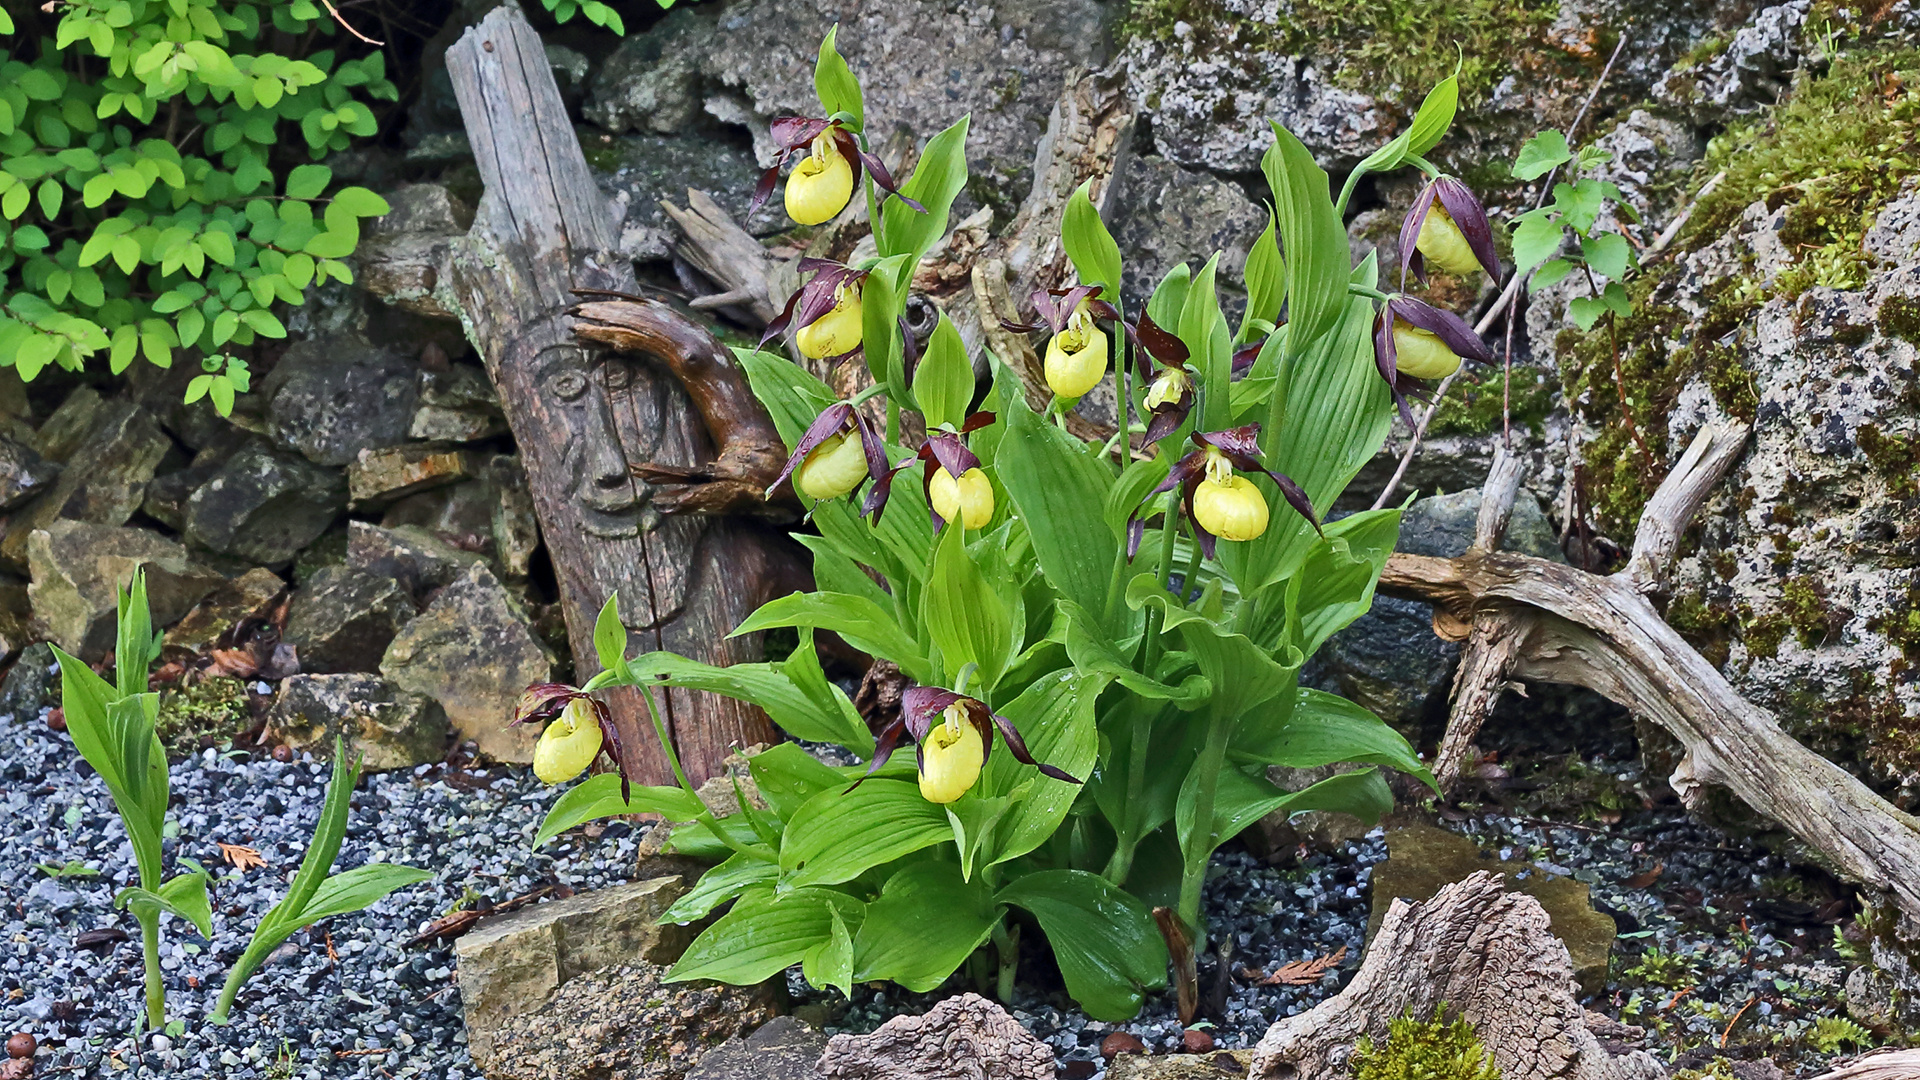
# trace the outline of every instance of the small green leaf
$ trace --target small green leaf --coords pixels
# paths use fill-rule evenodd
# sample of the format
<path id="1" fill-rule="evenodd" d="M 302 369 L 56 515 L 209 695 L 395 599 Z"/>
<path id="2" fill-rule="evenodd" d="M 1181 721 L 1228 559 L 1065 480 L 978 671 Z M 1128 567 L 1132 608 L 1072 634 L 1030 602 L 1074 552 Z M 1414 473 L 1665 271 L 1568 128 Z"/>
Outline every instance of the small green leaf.
<path id="1" fill-rule="evenodd" d="M 594 645 L 601 667 L 606 670 L 617 671 L 625 665 L 628 640 L 628 632 L 619 615 L 617 594 L 610 594 L 598 615 L 593 634 Z"/>
<path id="2" fill-rule="evenodd" d="M 1601 299 L 1590 297 L 1578 297 L 1569 301 L 1569 313 L 1578 328 L 1583 331 L 1590 330 L 1607 309 L 1606 304 Z"/>
<path id="3" fill-rule="evenodd" d="M 1427 95 L 1409 127 L 1408 152 L 1415 155 L 1424 155 L 1434 147 L 1446 133 L 1456 113 L 1459 95 L 1457 75 L 1452 75 L 1438 83 Z"/>
<path id="4" fill-rule="evenodd" d="M 826 117 L 845 112 L 852 118 L 851 127 L 857 130 L 865 124 L 861 87 L 846 62 L 838 53 L 836 44 L 837 25 L 830 28 L 820 44 L 814 75 L 814 86 Z"/>
<path id="5" fill-rule="evenodd" d="M 1564 135 L 1557 130 L 1548 129 L 1540 132 L 1523 145 L 1511 170 L 1513 177 L 1525 181 L 1532 181 L 1573 158 Z"/>
<path id="6" fill-rule="evenodd" d="M 1516 221 L 1512 236 L 1512 252 L 1517 273 L 1524 273 L 1556 253 L 1563 242 L 1563 229 L 1545 207 L 1523 215 Z"/>
<path id="7" fill-rule="evenodd" d="M 941 313 L 937 324 L 928 341 L 926 351 L 914 375 L 913 392 L 930 428 L 952 425 L 957 428 L 964 420 L 975 391 L 974 370 L 965 346 L 957 330 L 945 314 Z"/>
<path id="8" fill-rule="evenodd" d="M 1582 253 L 1588 265 L 1596 272 L 1610 279 L 1619 279 L 1624 277 L 1631 263 L 1631 250 L 1625 237 L 1617 233 L 1604 233 L 1599 235 L 1584 238 L 1582 242 Z"/>
<path id="9" fill-rule="evenodd" d="M 318 198 L 332 180 L 332 170 L 325 165 L 303 164 L 291 170 L 285 183 L 284 192 L 289 199 L 311 199 Z"/>
<path id="10" fill-rule="evenodd" d="M 1536 291 L 1550 287 L 1564 279 L 1572 270 L 1573 264 L 1566 259 L 1555 258 L 1541 265 L 1534 273 L 1529 285 L 1531 291 Z"/>
<path id="11" fill-rule="evenodd" d="M 51 221 L 58 216 L 64 197 L 64 188 L 56 181 L 50 178 L 43 181 L 38 190 L 38 201 L 43 216 Z"/>

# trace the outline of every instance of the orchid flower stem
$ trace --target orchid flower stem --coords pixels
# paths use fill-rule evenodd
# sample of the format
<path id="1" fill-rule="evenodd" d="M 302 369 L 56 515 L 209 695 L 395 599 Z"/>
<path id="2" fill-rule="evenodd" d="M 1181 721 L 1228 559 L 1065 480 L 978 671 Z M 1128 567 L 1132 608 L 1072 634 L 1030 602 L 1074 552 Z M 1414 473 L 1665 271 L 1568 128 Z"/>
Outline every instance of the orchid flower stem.
<path id="1" fill-rule="evenodd" d="M 1348 292 L 1353 295 L 1359 295 L 1383 302 L 1390 299 L 1388 294 L 1380 290 L 1353 282 L 1348 283 Z"/>
<path id="2" fill-rule="evenodd" d="M 1204 552 L 1197 535 L 1194 539 L 1187 565 L 1183 573 L 1180 594 L 1182 605 L 1190 602 L 1195 590 L 1195 585 L 1201 569 Z"/>
<path id="3" fill-rule="evenodd" d="M 883 383 L 876 383 L 861 390 L 848 399 L 847 403 L 852 406 L 857 407 L 869 400 L 885 392 L 887 388 Z"/>
<path id="4" fill-rule="evenodd" d="M 901 412 L 898 403 L 889 396 L 887 403 L 887 442 L 896 445 L 900 442 L 901 418 Z"/>
<path id="5" fill-rule="evenodd" d="M 1164 515 L 1161 540 L 1159 567 L 1159 580 L 1163 591 L 1169 588 L 1177 533 L 1179 525 L 1180 495 L 1173 491 L 1169 496 L 1167 508 Z"/>
<path id="6" fill-rule="evenodd" d="M 1129 874 L 1139 839 L 1137 817 L 1144 805 L 1145 785 L 1151 739 L 1151 715 L 1137 709 L 1132 719 L 1127 778 L 1126 830 L 1118 839 L 1115 850 L 1103 874 L 1108 881 L 1117 887 L 1123 887 Z"/>
<path id="7" fill-rule="evenodd" d="M 994 924 L 992 939 L 996 949 L 998 964 L 995 993 L 998 999 L 1004 1004 L 1011 1005 L 1013 1001 L 1018 958 L 1019 930 L 1017 926 L 1009 928 L 1003 920 Z"/>
<path id="8" fill-rule="evenodd" d="M 1201 890 L 1215 845 L 1212 827 L 1219 776 L 1223 769 L 1232 730 L 1231 718 L 1215 713 L 1211 716 L 1205 743 L 1195 764 L 1196 788 L 1194 811 L 1195 828 L 1198 832 L 1188 849 L 1179 895 L 1177 913 L 1193 934 L 1196 952 L 1203 948 L 1204 935 L 1200 921 Z"/>
<path id="9" fill-rule="evenodd" d="M 1344 184 L 1335 206 L 1335 216 L 1344 223 L 1346 210 L 1360 180 L 1366 175 L 1368 170 L 1361 168 L 1355 168 L 1348 176 Z"/>
<path id="10" fill-rule="evenodd" d="M 720 842 L 736 853 L 752 858 L 771 861 L 778 857 L 764 847 L 743 844 L 723 828 L 693 786 L 684 770 L 652 692 L 654 684 L 641 684 L 639 688 L 646 702 L 650 718 L 658 740 L 669 762 L 677 783 L 701 807 L 696 819 Z"/>
<path id="11" fill-rule="evenodd" d="M 149 1030 L 158 1031 L 166 1025 L 164 980 L 160 964 L 159 910 L 155 909 L 149 914 L 135 913 L 140 925 L 145 966 L 146 1011 Z"/>

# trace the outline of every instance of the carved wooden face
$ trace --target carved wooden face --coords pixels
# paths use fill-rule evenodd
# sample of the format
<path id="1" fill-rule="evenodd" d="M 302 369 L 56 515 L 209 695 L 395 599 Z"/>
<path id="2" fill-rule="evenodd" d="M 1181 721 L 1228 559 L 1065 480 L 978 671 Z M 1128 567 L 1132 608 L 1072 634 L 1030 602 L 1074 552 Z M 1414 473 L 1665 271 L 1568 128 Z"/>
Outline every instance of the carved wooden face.
<path id="1" fill-rule="evenodd" d="M 602 538 L 630 537 L 656 526 L 658 515 L 649 505 L 650 486 L 630 473 L 628 448 L 622 446 L 620 426 L 615 420 L 613 401 L 629 393 L 635 374 L 630 362 L 619 357 L 592 358 L 575 347 L 546 350 L 539 359 L 535 380 L 543 400 L 540 407 L 568 432 L 562 455 L 567 483 L 566 502 L 578 509 L 587 533 Z"/>

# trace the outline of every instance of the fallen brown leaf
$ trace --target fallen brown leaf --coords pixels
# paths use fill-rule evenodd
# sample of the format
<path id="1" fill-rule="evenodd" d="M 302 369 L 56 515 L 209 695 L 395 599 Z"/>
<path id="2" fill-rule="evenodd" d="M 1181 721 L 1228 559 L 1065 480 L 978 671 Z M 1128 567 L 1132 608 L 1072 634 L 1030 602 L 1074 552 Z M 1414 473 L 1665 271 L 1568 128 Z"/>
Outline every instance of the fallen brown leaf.
<path id="1" fill-rule="evenodd" d="M 419 935 L 406 943 L 404 947 L 410 948 L 438 941 L 452 941 L 471 929 L 481 916 L 479 911 L 470 908 L 452 912 L 436 919 Z"/>
<path id="2" fill-rule="evenodd" d="M 243 872 L 249 869 L 266 866 L 266 862 L 258 850 L 249 846 L 215 842 L 223 860 Z"/>
<path id="3" fill-rule="evenodd" d="M 1346 958 L 1347 948 L 1343 946 L 1331 954 L 1327 954 L 1311 960 L 1292 961 L 1282 965 L 1271 974 L 1265 975 L 1253 969 L 1243 968 L 1241 974 L 1258 985 L 1275 985 L 1306 986 L 1316 984 L 1340 964 Z"/>
<path id="4" fill-rule="evenodd" d="M 1628 887 L 1636 889 L 1644 889 L 1652 885 L 1661 875 L 1664 869 L 1664 862 L 1660 862 L 1648 870 L 1627 879 L 1624 883 Z"/>
<path id="5" fill-rule="evenodd" d="M 259 670 L 261 666 L 251 650 L 242 648 L 214 649 L 210 651 L 211 663 L 205 671 L 210 675 L 223 675 L 244 678 L 254 676 Z"/>

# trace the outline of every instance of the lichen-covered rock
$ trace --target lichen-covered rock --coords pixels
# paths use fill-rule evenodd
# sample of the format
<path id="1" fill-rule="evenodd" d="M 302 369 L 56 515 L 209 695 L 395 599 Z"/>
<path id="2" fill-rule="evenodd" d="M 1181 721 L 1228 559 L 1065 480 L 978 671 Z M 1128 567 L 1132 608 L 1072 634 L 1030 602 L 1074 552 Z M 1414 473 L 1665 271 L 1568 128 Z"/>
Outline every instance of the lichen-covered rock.
<path id="1" fill-rule="evenodd" d="M 185 536 L 202 547 L 260 564 L 281 565 L 321 535 L 346 508 L 346 481 L 338 470 L 320 467 L 307 459 L 255 441 L 237 451 L 186 500 L 182 522 Z"/>
<path id="2" fill-rule="evenodd" d="M 622 253 L 635 260 L 666 259 L 679 235 L 660 205 L 663 200 L 684 207 L 689 187 L 708 193 L 737 223 L 749 223 L 748 204 L 761 170 L 751 150 L 740 142 L 683 135 L 673 136 L 645 133 L 624 135 L 603 134 L 583 145 L 601 188 L 610 199 Z M 786 223 L 773 215 L 756 215 L 750 220 L 757 232 Z"/>
<path id="3" fill-rule="evenodd" d="M 410 444 L 377 450 L 363 449 L 346 470 L 350 498 L 356 507 L 383 505 L 408 496 L 475 477 L 481 469 L 481 456 L 470 451 L 431 444 Z"/>
<path id="4" fill-rule="evenodd" d="M 393 577 L 372 574 L 349 565 L 324 568 L 293 597 L 282 639 L 297 649 L 302 671 L 317 673 L 360 672 L 376 669 L 395 634 L 418 613 L 414 601 L 402 583 Z"/>
<path id="5" fill-rule="evenodd" d="M 399 689 L 378 676 L 364 673 L 296 674 L 282 681 L 268 716 L 266 739 L 300 750 L 309 750 L 323 757 L 330 756 L 335 737 L 344 738 L 350 752 L 364 755 L 364 768 L 375 771 L 408 768 L 440 761 L 445 756 L 450 730 L 444 711 L 430 698 Z"/>
<path id="6" fill-rule="evenodd" d="M 424 601 L 431 593 L 465 575 L 470 568 L 485 563 L 484 556 L 453 547 L 426 529 L 410 525 L 388 528 L 359 521 L 349 522 L 346 538 L 345 561 L 375 577 L 392 577 L 418 600 Z"/>
<path id="7" fill-rule="evenodd" d="M 429 606 L 397 634 L 381 661 L 380 672 L 398 687 L 428 696 L 441 703 L 460 738 L 475 740 L 481 753 L 497 761 L 529 763 L 538 733 L 531 725 L 508 729 L 516 703 L 529 684 L 551 680 L 554 660 L 537 636 L 528 617 L 490 570 L 477 564 L 439 591 Z"/>
<path id="8" fill-rule="evenodd" d="M 1001 1006 L 972 992 L 943 1000 L 922 1016 L 896 1016 L 870 1034 L 835 1034 L 819 1062 L 819 1071 L 824 1080 L 892 1080 L 908 1076 L 923 1080 L 1051 1080 L 1055 1074 L 1054 1051 L 1025 1028 Z"/>
<path id="9" fill-rule="evenodd" d="M 1777 100 L 1787 89 L 1801 58 L 1801 35 L 1811 0 L 1792 0 L 1788 3 L 1759 7 L 1716 54 L 1697 63 L 1676 64 L 1653 88 L 1653 99 L 1689 114 L 1699 123 L 1723 122 L 1733 116 L 1753 113 Z"/>
<path id="10" fill-rule="evenodd" d="M 110 526 L 124 525 L 141 503 L 147 486 L 172 443 L 153 416 L 130 401 L 110 398 L 88 414 L 89 432 L 65 453 L 65 468 L 47 489 L 8 517 L 5 537 L 0 539 L 0 559 L 15 568 L 24 567 L 30 533 L 60 519 Z"/>
<path id="11" fill-rule="evenodd" d="M 1123 291 L 1129 311 L 1138 311 L 1164 275 L 1181 262 L 1197 268 L 1217 251 L 1222 252 L 1218 276 L 1229 291 L 1222 299 L 1234 319 L 1244 305 L 1243 267 L 1252 244 L 1267 225 L 1267 213 L 1234 184 L 1184 168 L 1164 159 L 1138 157 L 1128 160 L 1113 211 L 1109 215 L 1117 242 L 1125 254 Z"/>
<path id="12" fill-rule="evenodd" d="M 817 1080 L 816 1063 L 826 1045 L 826 1037 L 816 1028 L 791 1016 L 774 1018 L 748 1036 L 734 1038 L 708 1052 L 687 1074 L 686 1080 Z"/>
<path id="13" fill-rule="evenodd" d="M 145 529 L 105 526 L 72 521 L 56 521 L 32 534 L 28 549 L 32 580 L 28 592 L 36 620 L 44 627 L 48 638 L 70 653 L 90 662 L 105 656 L 113 648 L 116 634 L 117 590 L 129 580 L 136 569 L 145 569 L 150 612 L 157 627 L 171 625 L 224 580 L 223 576 L 193 560 L 181 544 Z"/>
<path id="14" fill-rule="evenodd" d="M 62 467 L 59 463 L 46 459 L 30 446 L 0 435 L 0 510 L 11 509 L 48 486 L 59 476 Z"/>
<path id="15" fill-rule="evenodd" d="M 717 123 L 749 127 L 762 165 L 772 160 L 766 124 L 779 114 L 815 115 L 820 110 L 811 79 L 822 28 L 838 22 L 838 46 L 862 80 L 868 133 L 877 142 L 902 125 L 922 141 L 969 113 L 969 191 L 979 200 L 1008 209 L 1022 199 L 1030 182 L 1035 146 L 1070 67 L 1098 66 L 1107 58 L 1109 29 L 1123 5 L 1097 0 L 1048 0 L 1036 3 L 974 3 L 958 6 L 921 0 L 884 4 L 823 3 L 818 0 L 737 0 L 677 8 L 648 32 L 629 37 L 593 78 L 586 116 L 612 132 L 693 133 Z"/>
<path id="16" fill-rule="evenodd" d="M 441 371 L 423 370 L 420 374 L 420 396 L 408 430 L 410 438 L 426 441 L 471 442 L 507 432 L 507 426 L 495 391 L 483 370 L 473 364 L 454 364 Z"/>
<path id="17" fill-rule="evenodd" d="M 191 649 L 199 649 L 213 644 L 236 624 L 245 619 L 264 615 L 268 606 L 287 588 L 282 578 L 271 571 L 256 567 L 217 586 L 175 625 L 166 632 L 166 644 Z"/>
<path id="18" fill-rule="evenodd" d="M 0 714 L 12 715 L 19 719 L 36 719 L 40 707 L 57 703 L 60 681 L 51 647 L 44 641 L 26 647 L 8 670 L 4 680 L 0 680 Z"/>
<path id="19" fill-rule="evenodd" d="M 1177 1054 L 1155 1055 L 1128 1053 L 1115 1056 L 1105 1073 L 1109 1080 L 1223 1080 L 1244 1075 L 1251 1064 L 1252 1050 L 1239 1050 L 1197 1054 Z"/>
<path id="20" fill-rule="evenodd" d="M 449 319 L 455 318 L 449 274 L 451 244 L 471 227 L 474 211 L 442 184 L 408 183 L 387 190 L 384 195 L 392 209 L 390 213 L 365 224 L 362 242 L 352 255 L 356 285 L 384 301 L 420 315 Z M 444 84 L 445 67 L 437 67 L 434 72 Z"/>
<path id="21" fill-rule="evenodd" d="M 268 431 L 278 446 L 299 452 L 316 464 L 338 467 L 351 463 L 362 450 L 396 446 L 406 442 L 419 392 L 417 367 L 411 360 L 352 338 L 327 337 L 294 344 L 262 383 L 258 391 L 266 402 Z"/>

